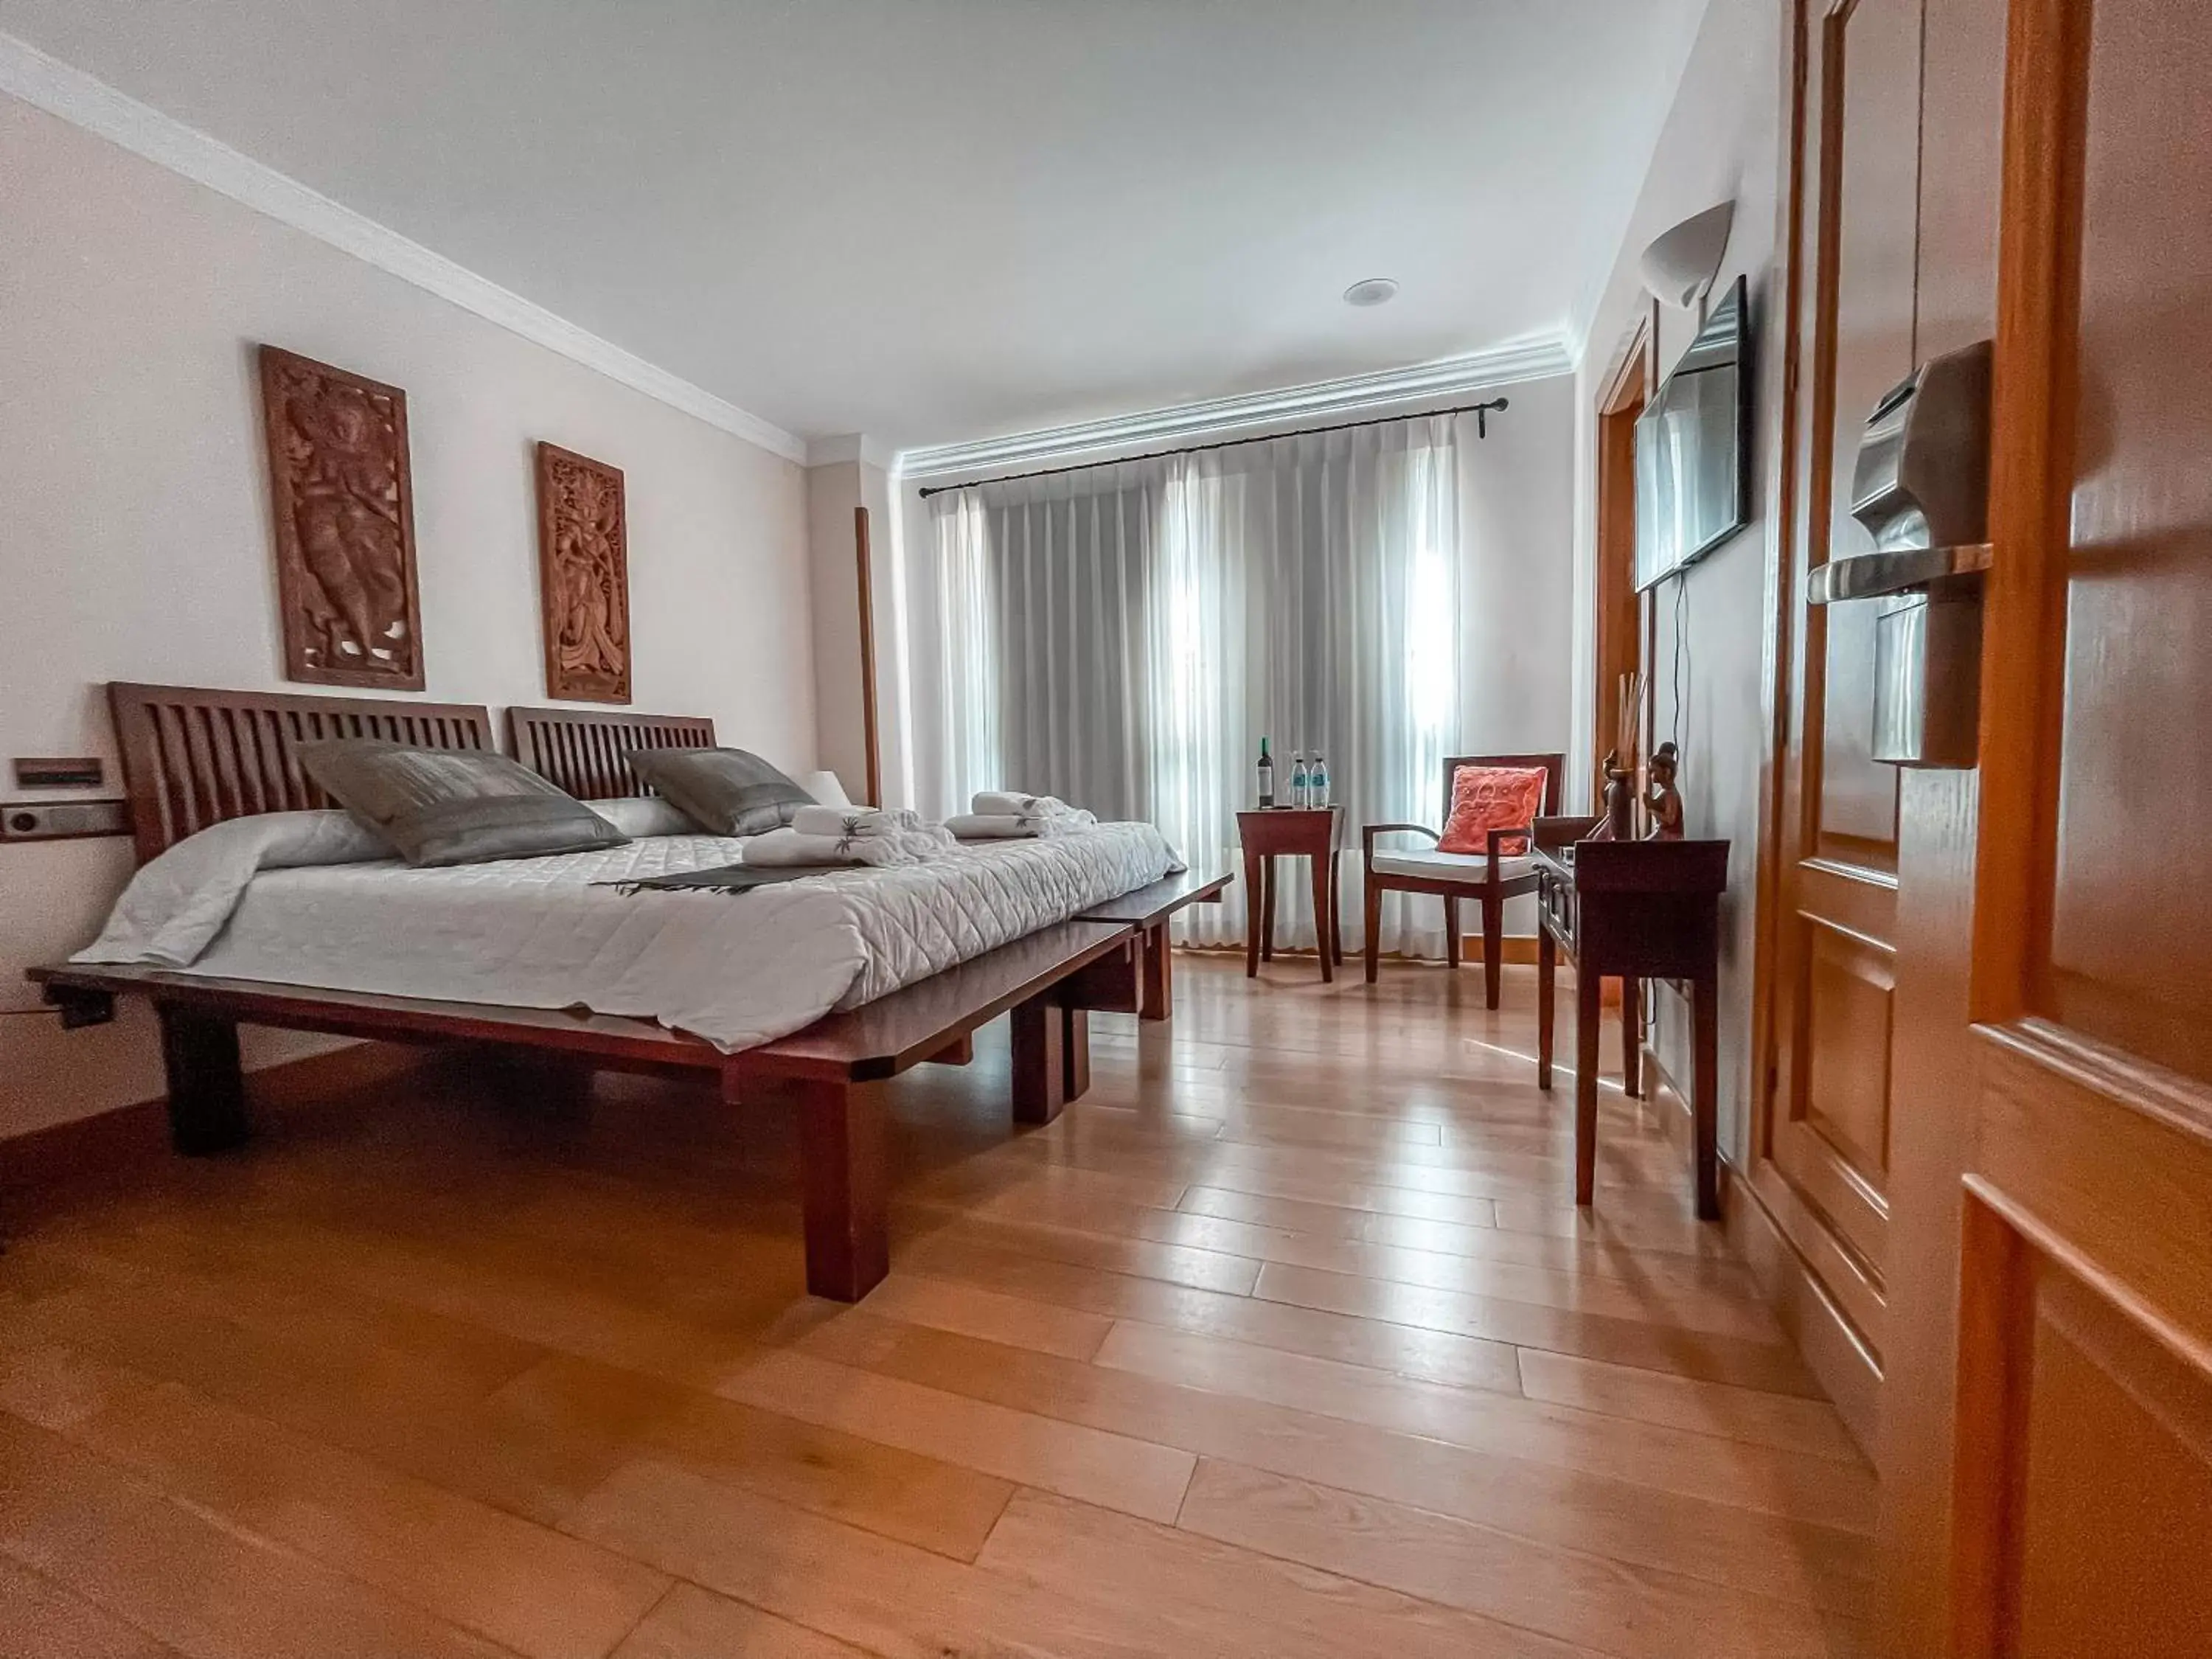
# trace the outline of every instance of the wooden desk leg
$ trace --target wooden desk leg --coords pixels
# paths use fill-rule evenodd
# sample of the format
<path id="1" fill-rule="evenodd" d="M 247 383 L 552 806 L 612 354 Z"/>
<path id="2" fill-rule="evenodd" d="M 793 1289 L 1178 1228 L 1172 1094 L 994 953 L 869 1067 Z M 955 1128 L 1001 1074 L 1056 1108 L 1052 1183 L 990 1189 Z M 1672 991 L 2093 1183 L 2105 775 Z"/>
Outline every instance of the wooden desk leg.
<path id="1" fill-rule="evenodd" d="M 1717 1129 L 1718 998 L 1717 975 L 1698 976 L 1693 986 L 1694 1050 L 1692 1096 L 1693 1144 L 1696 1214 L 1700 1220 L 1716 1221 L 1721 1218 L 1717 1184 Z"/>
<path id="2" fill-rule="evenodd" d="M 1087 1011 L 1082 1008 L 1062 1007 L 1060 1016 L 1064 1100 L 1079 1100 L 1087 1091 L 1091 1083 L 1091 1057 Z"/>
<path id="3" fill-rule="evenodd" d="M 1278 878 L 1278 857 L 1271 853 L 1263 857 L 1261 880 L 1264 890 L 1262 899 L 1261 960 L 1271 962 L 1273 957 Z"/>
<path id="4" fill-rule="evenodd" d="M 1142 960 L 1139 1018 L 1146 1021 L 1164 1021 L 1172 1018 L 1173 978 L 1169 922 L 1164 920 L 1144 931 L 1141 940 Z"/>
<path id="5" fill-rule="evenodd" d="M 250 1133 L 235 1022 L 173 1005 L 157 1003 L 173 1146 L 179 1153 L 197 1156 L 222 1152 L 244 1142 Z"/>
<path id="6" fill-rule="evenodd" d="M 793 1084 L 800 1112 L 803 1222 L 807 1289 L 813 1295 L 845 1302 L 857 1301 L 884 1277 L 888 1269 L 887 1183 L 884 1103 L 880 1084 L 806 1079 Z"/>
<path id="7" fill-rule="evenodd" d="M 1624 977 L 1621 983 L 1621 1007 L 1620 1018 L 1623 1054 L 1624 1092 L 1631 1098 L 1642 1097 L 1640 1074 L 1641 1019 L 1640 981 L 1632 977 Z"/>
<path id="8" fill-rule="evenodd" d="M 1048 1124 L 1058 1117 L 1066 1099 L 1066 1030 L 1061 1011 L 1048 991 L 1014 1006 L 1011 1018 L 1013 1118 L 1019 1123 L 1036 1125 Z"/>
<path id="9" fill-rule="evenodd" d="M 1593 1202 L 1598 1089 L 1599 1042 L 1602 1020 L 1601 976 L 1583 962 L 1577 970 L 1577 1059 L 1575 1135 L 1576 1147 L 1576 1203 L 1586 1207 Z"/>
<path id="10" fill-rule="evenodd" d="M 1329 951 L 1336 959 L 1336 968 L 1345 965 L 1345 888 L 1338 878 L 1343 872 L 1336 862 L 1336 853 L 1329 854 Z"/>
<path id="11" fill-rule="evenodd" d="M 1248 912 L 1247 932 L 1247 978 L 1256 976 L 1260 959 L 1261 924 L 1266 902 L 1265 865 L 1260 854 L 1249 845 L 1243 851 L 1246 902 Z"/>
<path id="12" fill-rule="evenodd" d="M 1328 858 L 1317 855 L 1310 860 L 1314 916 L 1316 931 L 1316 948 L 1324 983 L 1333 982 L 1334 974 L 1331 950 L 1331 937 L 1334 909 Z"/>
<path id="13" fill-rule="evenodd" d="M 1540 922 L 1537 944 L 1538 1031 L 1539 1049 L 1537 1081 L 1540 1091 L 1547 1092 L 1552 1089 L 1556 1022 L 1555 994 L 1557 947 L 1550 933 Z"/>

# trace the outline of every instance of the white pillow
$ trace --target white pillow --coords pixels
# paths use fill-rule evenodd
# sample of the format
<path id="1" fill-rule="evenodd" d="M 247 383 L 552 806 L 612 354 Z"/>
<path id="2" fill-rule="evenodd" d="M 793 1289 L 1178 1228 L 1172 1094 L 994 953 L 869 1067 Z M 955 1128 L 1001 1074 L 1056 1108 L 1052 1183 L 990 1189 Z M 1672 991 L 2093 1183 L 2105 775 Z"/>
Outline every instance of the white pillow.
<path id="1" fill-rule="evenodd" d="M 591 800 L 585 804 L 622 834 L 631 838 L 672 836 L 699 835 L 704 832 L 669 800 L 655 795 Z"/>

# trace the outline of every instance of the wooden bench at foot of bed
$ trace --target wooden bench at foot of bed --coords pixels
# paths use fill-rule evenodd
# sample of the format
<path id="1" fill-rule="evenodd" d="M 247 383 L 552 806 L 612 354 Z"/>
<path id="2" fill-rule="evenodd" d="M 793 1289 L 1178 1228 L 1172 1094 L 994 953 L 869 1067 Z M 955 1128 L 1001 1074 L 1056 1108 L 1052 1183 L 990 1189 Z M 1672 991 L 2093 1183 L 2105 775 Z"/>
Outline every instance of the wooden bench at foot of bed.
<path id="1" fill-rule="evenodd" d="M 1089 1007 L 1102 1011 L 1134 1012 L 1144 1021 L 1167 1021 L 1172 1015 L 1172 960 L 1168 929 L 1174 915 L 1194 903 L 1219 903 L 1232 878 L 1226 874 L 1206 880 L 1187 872 L 1168 877 L 1079 913 L 1083 920 L 1121 922 L 1136 929 L 1135 945 L 1124 981 L 1121 964 L 1103 964 L 1088 973 Z"/>
<path id="2" fill-rule="evenodd" d="M 210 1154 L 240 1144 L 250 1132 L 236 1028 L 246 1024 L 394 1042 L 476 1043 L 550 1052 L 610 1069 L 717 1074 L 725 1099 L 737 1103 L 750 1085 L 769 1085 L 794 1097 L 799 1109 L 806 1285 L 812 1294 L 852 1302 L 865 1295 L 888 1271 L 887 1184 L 884 1081 L 959 1042 L 1002 1012 L 1012 1017 L 1012 1114 L 1020 1123 L 1048 1123 L 1089 1085 L 1087 973 L 1103 968 L 1104 982 L 1134 978 L 1139 935 L 1128 923 L 1076 919 L 1054 925 L 771 1043 L 726 1055 L 700 1039 L 631 1018 L 395 997 L 196 975 L 131 966 L 64 966 L 29 970 L 68 1027 L 105 1022 L 119 996 L 149 998 L 160 1022 L 173 1141 L 184 1154 Z"/>

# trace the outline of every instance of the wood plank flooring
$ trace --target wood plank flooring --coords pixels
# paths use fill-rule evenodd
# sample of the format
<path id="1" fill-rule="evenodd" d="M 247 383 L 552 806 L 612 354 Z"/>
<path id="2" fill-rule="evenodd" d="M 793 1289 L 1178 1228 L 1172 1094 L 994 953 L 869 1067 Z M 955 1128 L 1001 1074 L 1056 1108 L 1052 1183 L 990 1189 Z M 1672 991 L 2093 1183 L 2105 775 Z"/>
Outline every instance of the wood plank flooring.
<path id="1" fill-rule="evenodd" d="M 1596 1208 L 1571 1207 L 1571 1076 L 1549 1100 L 1533 1088 L 1533 970 L 1509 968 L 1505 1009 L 1482 1010 L 1480 974 L 1404 965 L 1325 988 L 1295 958 L 1248 984 L 1237 960 L 1186 955 L 1172 1027 L 1096 1020 L 1093 1091 L 1052 1127 L 1017 1133 L 1008 1119 L 1003 1034 L 967 1069 L 929 1068 L 896 1085 L 894 1273 L 856 1309 L 803 1295 L 793 1124 L 773 1098 L 734 1113 L 688 1085 L 601 1077 L 586 1097 L 454 1055 L 366 1091 L 284 1115 L 243 1153 L 88 1186 L 10 1218 L 0 1267 L 0 1656 L 500 1655 L 580 1659 L 1383 1655 L 1482 1659 L 1867 1655 L 1873 1477 L 1720 1237 L 1689 1216 L 1684 1164 L 1656 1109 L 1606 1090 Z"/>

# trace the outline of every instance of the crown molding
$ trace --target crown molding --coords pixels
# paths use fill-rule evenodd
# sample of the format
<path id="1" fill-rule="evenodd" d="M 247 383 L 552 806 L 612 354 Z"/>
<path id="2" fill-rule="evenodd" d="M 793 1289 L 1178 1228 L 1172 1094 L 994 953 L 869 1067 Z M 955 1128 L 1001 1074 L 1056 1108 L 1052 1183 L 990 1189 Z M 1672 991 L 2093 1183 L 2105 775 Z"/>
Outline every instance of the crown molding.
<path id="1" fill-rule="evenodd" d="M 1036 462 L 1109 449 L 1127 448 L 1297 420 L 1309 420 L 1462 394 L 1573 373 L 1574 361 L 1567 337 L 1562 333 L 1533 337 L 1475 353 L 1415 366 L 1255 394 L 1210 400 L 983 441 L 901 451 L 896 470 L 902 477 L 929 477 Z"/>
<path id="2" fill-rule="evenodd" d="M 887 471 L 894 468 L 898 457 L 873 438 L 862 434 L 847 434 L 808 440 L 806 446 L 806 465 L 811 467 L 856 461 Z"/>
<path id="3" fill-rule="evenodd" d="M 664 404 L 792 461 L 805 463 L 807 446 L 794 434 L 592 333 L 384 226 L 13 36 L 0 32 L 0 90 L 318 240 Z"/>

